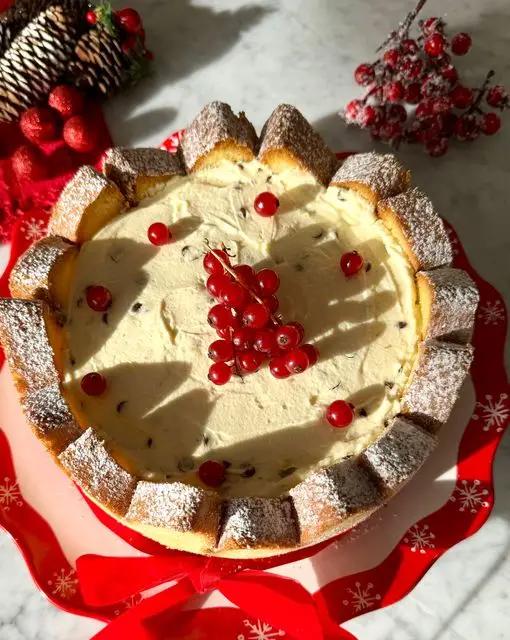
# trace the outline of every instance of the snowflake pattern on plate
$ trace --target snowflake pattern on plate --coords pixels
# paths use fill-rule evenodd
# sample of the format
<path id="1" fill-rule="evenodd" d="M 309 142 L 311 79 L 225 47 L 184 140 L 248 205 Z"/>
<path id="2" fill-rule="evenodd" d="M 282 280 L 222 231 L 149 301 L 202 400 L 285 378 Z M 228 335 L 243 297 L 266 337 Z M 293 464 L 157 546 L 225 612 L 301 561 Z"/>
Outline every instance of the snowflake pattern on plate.
<path id="1" fill-rule="evenodd" d="M 374 587 L 373 583 L 370 582 L 363 588 L 360 582 L 355 582 L 354 589 L 350 588 L 346 589 L 350 595 L 350 599 L 343 600 L 343 605 L 348 607 L 349 603 L 353 607 L 355 612 L 359 612 L 372 607 L 377 602 L 381 600 L 381 597 L 379 593 L 371 593 Z"/>
<path id="2" fill-rule="evenodd" d="M 78 581 L 75 570 L 71 569 L 61 568 L 61 569 L 53 573 L 52 579 L 47 581 L 48 585 L 51 587 L 53 595 L 57 595 L 65 599 L 69 599 L 76 594 Z"/>
<path id="3" fill-rule="evenodd" d="M 26 240 L 31 242 L 35 242 L 40 239 L 44 236 L 47 224 L 45 220 L 32 217 L 30 217 L 21 224 L 20 229 L 24 236 Z"/>
<path id="4" fill-rule="evenodd" d="M 126 611 L 135 607 L 141 602 L 142 598 L 141 594 L 137 593 L 132 595 L 128 598 L 120 603 L 119 607 L 114 610 L 114 615 L 118 616 Z"/>
<path id="5" fill-rule="evenodd" d="M 478 317 L 483 321 L 485 325 L 491 325 L 495 326 L 502 322 L 505 316 L 505 312 L 504 307 L 502 303 L 499 299 L 495 299 L 497 300 L 487 302 L 479 307 L 478 313 Z"/>
<path id="6" fill-rule="evenodd" d="M 475 405 L 475 413 L 471 416 L 474 421 L 480 420 L 483 425 L 483 431 L 489 431 L 492 427 L 496 427 L 496 432 L 502 431 L 510 415 L 510 408 L 507 403 L 508 394 L 504 393 L 500 393 L 499 397 L 496 401 L 492 394 L 485 395 L 485 402 L 481 402 L 477 401 Z"/>
<path id="7" fill-rule="evenodd" d="M 274 640 L 281 637 L 286 637 L 285 631 L 280 630 L 276 630 L 268 624 L 258 620 L 254 623 L 252 623 L 248 620 L 244 620 L 243 624 L 249 629 L 247 637 L 244 633 L 237 635 L 237 640 Z"/>
<path id="8" fill-rule="evenodd" d="M 404 538 L 403 541 L 410 546 L 412 552 L 418 552 L 424 555 L 427 551 L 435 548 L 435 536 L 430 529 L 428 525 L 424 524 L 423 526 L 416 524 L 409 529 Z"/>
<path id="9" fill-rule="evenodd" d="M 23 505 L 23 501 L 21 498 L 21 494 L 17 482 L 12 480 L 8 477 L 4 477 L 3 484 L 0 484 L 0 510 L 9 511 L 12 505 L 13 506 L 19 507 Z"/>
<path id="10" fill-rule="evenodd" d="M 482 508 L 486 508 L 489 506 L 489 502 L 485 499 L 489 494 L 488 490 L 481 487 L 481 484 L 479 480 L 475 479 L 474 481 L 462 480 L 460 484 L 456 486 L 454 492 L 450 498 L 450 501 L 458 503 L 460 512 L 465 512 L 467 511 L 473 514 L 480 510 Z"/>

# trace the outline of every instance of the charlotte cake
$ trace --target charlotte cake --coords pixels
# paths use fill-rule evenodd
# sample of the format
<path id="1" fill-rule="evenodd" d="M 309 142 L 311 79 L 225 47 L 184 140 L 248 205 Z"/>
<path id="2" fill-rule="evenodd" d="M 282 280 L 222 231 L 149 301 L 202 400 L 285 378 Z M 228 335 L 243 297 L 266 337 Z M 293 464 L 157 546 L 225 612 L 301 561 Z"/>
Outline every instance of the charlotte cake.
<path id="1" fill-rule="evenodd" d="M 84 166 L 65 188 L 49 223 L 50 236 L 31 247 L 14 268 L 10 280 L 13 299 L 0 299 L 0 335 L 29 423 L 62 467 L 96 503 L 124 524 L 170 547 L 212 555 L 251 557 L 275 554 L 317 542 L 352 527 L 390 499 L 419 468 L 436 445 L 438 429 L 446 422 L 472 360 L 471 333 L 479 294 L 466 273 L 450 267 L 452 254 L 446 231 L 430 200 L 410 184 L 410 174 L 394 156 L 371 153 L 351 156 L 341 165 L 297 109 L 281 104 L 266 122 L 259 141 L 251 122 L 223 103 L 211 103 L 189 124 L 176 157 L 159 150 L 112 149 L 106 156 L 103 174 Z M 205 321 L 211 303 L 201 264 L 205 246 L 227 248 L 232 261 L 274 269 L 280 275 L 280 311 L 285 321 L 298 320 L 321 357 L 302 374 L 275 379 L 265 367 L 251 375 L 234 376 L 226 386 L 215 387 L 207 381 L 207 344 L 214 334 Z M 332 428 L 324 418 L 326 407 L 339 398 L 355 407 L 347 428 Z M 258 216 L 253 202 L 267 190 L 279 199 L 279 213 L 269 218 Z M 199 470 L 211 459 L 220 460 L 224 483 L 210 487 Z M 147 240 L 147 228 L 157 221 L 172 232 L 172 241 L 156 247 Z M 98 396 L 84 393 L 82 383 L 86 373 L 97 373 L 106 386 Z M 357 272 L 346 277 L 338 267 L 341 255 L 357 250 Z M 101 312 L 90 306 L 89 288 L 102 285 Z"/>

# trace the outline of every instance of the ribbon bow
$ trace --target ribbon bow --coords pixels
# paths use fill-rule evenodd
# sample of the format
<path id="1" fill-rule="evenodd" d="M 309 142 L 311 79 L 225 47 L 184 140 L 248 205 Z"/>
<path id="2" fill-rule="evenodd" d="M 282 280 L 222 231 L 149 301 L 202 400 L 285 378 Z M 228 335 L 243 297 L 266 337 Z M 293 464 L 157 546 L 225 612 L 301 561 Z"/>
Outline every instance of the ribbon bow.
<path id="1" fill-rule="evenodd" d="M 85 602 L 92 606 L 106 606 L 115 604 L 136 594 L 172 581 L 171 586 L 143 599 L 135 606 L 126 610 L 95 636 L 93 640 L 155 640 L 163 637 L 164 629 L 172 629 L 172 624 L 181 608 L 193 595 L 205 593 L 216 589 L 249 616 L 263 620 L 275 628 L 280 629 L 296 640 L 353 640 L 353 636 L 335 624 L 324 607 L 318 604 L 307 590 L 295 580 L 259 570 L 239 569 L 236 563 L 183 554 L 177 552 L 166 555 L 131 558 L 117 558 L 94 555 L 84 555 L 77 559 L 77 569 L 81 591 Z M 220 630 L 211 629 L 209 638 L 222 638 Z"/>

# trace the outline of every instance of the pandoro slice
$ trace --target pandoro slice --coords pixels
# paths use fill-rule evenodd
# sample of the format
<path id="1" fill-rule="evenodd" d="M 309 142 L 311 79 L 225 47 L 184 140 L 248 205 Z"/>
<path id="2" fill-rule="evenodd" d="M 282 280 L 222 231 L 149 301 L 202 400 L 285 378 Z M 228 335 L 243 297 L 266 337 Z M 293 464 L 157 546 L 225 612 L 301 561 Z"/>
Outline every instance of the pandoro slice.
<path id="1" fill-rule="evenodd" d="M 277 497 L 273 498 L 261 497 L 250 497 L 246 498 L 233 498 L 226 501 L 223 513 L 223 525 L 218 544 L 218 550 L 225 551 L 247 549 L 282 550 L 296 546 L 299 542 L 298 524 L 291 500 L 287 497 Z"/>
<path id="2" fill-rule="evenodd" d="M 302 170 L 312 173 L 319 181 L 327 186 L 338 164 L 336 157 L 323 140 L 301 113 L 293 106 L 286 104 L 280 104 L 273 112 L 264 125 L 261 135 L 261 142 L 258 157 L 260 161 L 270 166 L 272 170 L 276 173 L 297 167 Z"/>
<path id="3" fill-rule="evenodd" d="M 416 278 L 422 317 L 423 339 L 439 339 L 462 343 L 466 343 L 471 340 L 479 297 L 478 288 L 466 272 L 460 269 L 446 267 L 428 271 L 423 271 L 416 274 Z"/>
<path id="4" fill-rule="evenodd" d="M 44 300 L 62 309 L 67 306 L 72 280 L 73 269 L 78 252 L 78 247 L 72 243 L 57 236 L 52 236 L 41 239 L 34 244 L 19 258 L 10 275 L 9 282 L 10 291 L 13 297 L 25 299 L 39 299 Z"/>
<path id="5" fill-rule="evenodd" d="M 99 435 L 90 427 L 76 440 L 72 443 L 59 455 L 58 459 L 63 467 L 76 482 L 95 500 L 115 514 L 123 516 L 127 511 L 136 486 L 136 478 L 129 473 L 118 464 L 107 449 Z"/>
<path id="6" fill-rule="evenodd" d="M 236 116 L 228 104 L 216 101 L 205 106 L 186 129 L 180 144 L 180 150 L 187 171 L 191 172 L 208 167 L 214 166 L 224 159 L 234 162 L 250 161 L 254 158 L 258 141 L 254 127 L 242 112 Z"/>
<path id="7" fill-rule="evenodd" d="M 404 392 L 402 400 L 402 413 L 418 424 L 433 432 L 447 421 L 456 402 L 460 390 L 469 370 L 473 357 L 473 347 L 469 345 L 463 345 L 433 340 L 428 342 L 421 343 L 413 370 L 410 375 L 410 381 Z"/>
<path id="8" fill-rule="evenodd" d="M 431 434 L 408 420 L 397 416 L 391 422 L 381 436 L 362 453 L 361 459 L 378 479 L 383 490 L 386 494 L 391 494 L 397 491 L 415 474 L 425 461 L 437 444 L 437 439 Z"/>
<path id="9" fill-rule="evenodd" d="M 177 154 L 171 154 L 164 150 L 152 148 L 112 148 L 106 153 L 103 164 L 104 174 L 117 185 L 130 204 L 135 205 L 144 198 L 152 194 L 158 186 L 162 185 L 175 175 L 184 175 L 184 169 Z"/>
<path id="10" fill-rule="evenodd" d="M 447 266 L 451 263 L 453 256 L 450 242 L 443 222 L 437 213 L 430 199 L 417 188 L 413 188 L 393 197 L 382 200 L 377 205 L 377 212 L 386 225 L 398 240 L 415 270 L 428 270 L 443 266 Z"/>
<path id="11" fill-rule="evenodd" d="M 61 236 L 76 243 L 81 244 L 91 238 L 114 217 L 126 208 L 127 204 L 124 197 L 114 182 L 110 180 L 90 166 L 85 165 L 80 168 L 64 188 L 52 212 L 48 227 L 48 234 Z"/>
<path id="12" fill-rule="evenodd" d="M 383 495 L 374 477 L 354 457 L 342 461 L 335 465 L 312 473 L 294 488 L 289 491 L 297 514 L 302 545 L 310 544 L 350 528 L 367 516 L 382 504 Z"/>
<path id="13" fill-rule="evenodd" d="M 346 158 L 331 180 L 331 185 L 356 190 L 368 200 L 375 205 L 379 200 L 393 196 L 400 193 L 408 188 L 410 183 L 410 173 L 398 160 L 393 154 L 380 154 L 372 152 L 354 154 Z"/>

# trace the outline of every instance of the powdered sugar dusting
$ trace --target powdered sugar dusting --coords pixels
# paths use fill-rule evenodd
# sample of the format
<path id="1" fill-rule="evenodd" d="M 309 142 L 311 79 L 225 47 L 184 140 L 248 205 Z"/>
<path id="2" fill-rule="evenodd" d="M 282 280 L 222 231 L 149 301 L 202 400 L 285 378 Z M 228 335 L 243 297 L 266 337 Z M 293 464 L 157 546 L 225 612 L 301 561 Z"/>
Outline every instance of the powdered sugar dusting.
<path id="1" fill-rule="evenodd" d="M 65 400 L 62 395 L 58 383 L 48 387 L 34 391 L 29 391 L 23 399 L 22 403 L 25 414 L 29 422 L 38 430 L 42 437 L 52 436 L 56 432 L 60 432 L 68 444 L 72 441 L 79 437 L 82 432 L 75 420 Z"/>
<path id="2" fill-rule="evenodd" d="M 380 438 L 366 449 L 362 456 L 379 479 L 384 487 L 393 491 L 410 478 L 420 467 L 436 445 L 437 441 L 433 436 L 407 420 L 397 417 L 392 422 Z"/>
<path id="3" fill-rule="evenodd" d="M 264 163 L 264 156 L 271 151 L 280 149 L 287 150 L 294 154 L 305 169 L 315 175 L 318 180 L 325 184 L 328 183 L 338 164 L 336 157 L 324 142 L 322 138 L 296 108 L 287 104 L 281 104 L 273 112 L 265 124 L 262 131 L 259 158 Z"/>
<path id="4" fill-rule="evenodd" d="M 409 184 L 409 173 L 393 154 L 378 154 L 374 152 L 355 154 L 347 158 L 332 178 L 331 183 L 340 186 L 347 186 L 351 183 L 360 183 L 368 187 L 373 193 L 377 199 L 389 198 L 405 190 Z"/>

